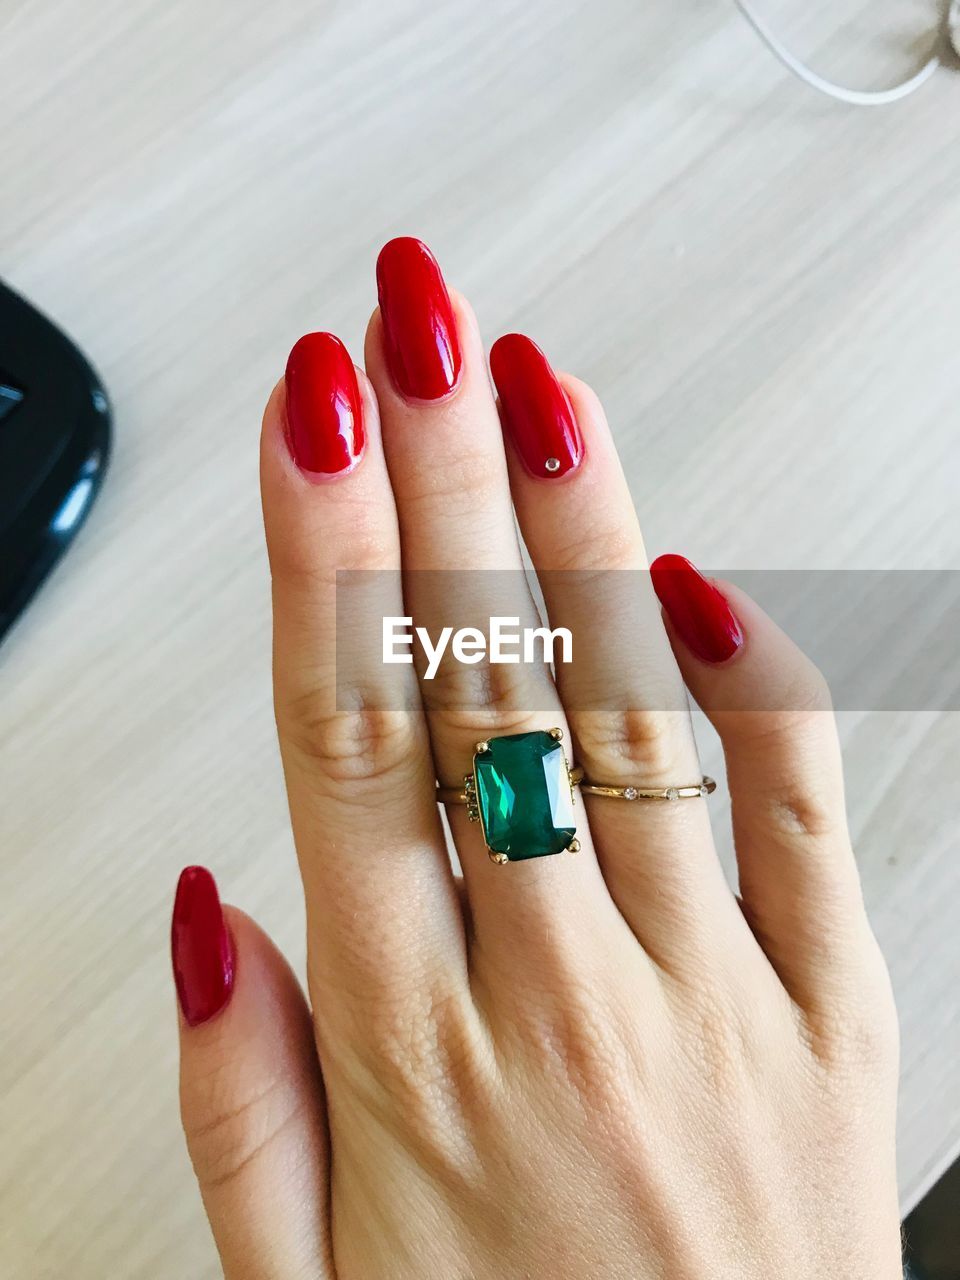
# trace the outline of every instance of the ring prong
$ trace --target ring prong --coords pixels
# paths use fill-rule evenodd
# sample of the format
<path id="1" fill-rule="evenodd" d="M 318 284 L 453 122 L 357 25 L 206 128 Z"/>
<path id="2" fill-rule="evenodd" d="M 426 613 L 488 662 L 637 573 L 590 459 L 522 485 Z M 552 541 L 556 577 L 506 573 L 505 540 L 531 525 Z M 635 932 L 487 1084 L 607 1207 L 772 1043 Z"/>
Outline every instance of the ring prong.
<path id="1" fill-rule="evenodd" d="M 579 853 L 582 847 L 581 843 L 578 839 L 574 838 L 567 847 L 569 852 L 573 854 Z"/>
<path id="2" fill-rule="evenodd" d="M 549 730 L 549 735 L 556 741 L 561 741 L 564 736 L 562 728 L 556 727 Z"/>
<path id="3" fill-rule="evenodd" d="M 489 747 L 488 741 L 484 740 L 477 743 L 475 747 L 476 754 L 482 754 L 488 751 Z"/>
<path id="4" fill-rule="evenodd" d="M 489 854 L 490 860 L 497 865 L 505 865 L 510 861 L 506 854 L 500 852 L 490 851 Z"/>

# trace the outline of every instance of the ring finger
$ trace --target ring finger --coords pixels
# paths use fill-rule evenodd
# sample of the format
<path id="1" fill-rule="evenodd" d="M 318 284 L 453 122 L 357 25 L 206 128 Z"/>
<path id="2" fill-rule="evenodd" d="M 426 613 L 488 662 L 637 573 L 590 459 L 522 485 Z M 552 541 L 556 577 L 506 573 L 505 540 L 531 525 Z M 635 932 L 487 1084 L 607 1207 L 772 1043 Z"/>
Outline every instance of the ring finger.
<path id="1" fill-rule="evenodd" d="M 637 517 L 602 408 L 590 389 L 573 378 L 557 378 L 540 349 L 526 337 L 511 333 L 494 344 L 491 361 L 508 448 L 513 498 L 523 536 L 537 570 L 552 625 L 567 627 L 573 634 L 574 662 L 558 667 L 558 687 L 571 724 L 579 758 L 591 782 L 622 788 L 670 788 L 699 783 L 701 775 L 683 681 L 667 639 L 651 584 Z M 664 802 L 590 797 L 586 799 L 600 862 L 611 893 L 644 946 L 666 965 L 690 954 L 691 938 L 742 926 L 714 850 L 706 804 L 700 799 Z"/>

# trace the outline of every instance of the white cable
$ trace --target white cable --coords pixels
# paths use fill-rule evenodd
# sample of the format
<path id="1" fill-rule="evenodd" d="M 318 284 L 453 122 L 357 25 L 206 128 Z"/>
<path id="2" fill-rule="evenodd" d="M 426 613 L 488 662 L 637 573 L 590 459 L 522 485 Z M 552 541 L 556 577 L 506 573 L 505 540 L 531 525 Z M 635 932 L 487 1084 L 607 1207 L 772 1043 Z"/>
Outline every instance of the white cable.
<path id="1" fill-rule="evenodd" d="M 885 90 L 864 91 L 847 88 L 822 77 L 793 54 L 779 38 L 768 24 L 753 8 L 752 0 L 734 0 L 742 14 L 760 38 L 787 69 L 808 85 L 833 98 L 853 105 L 882 106 L 902 100 L 926 84 L 944 63 L 943 50 L 945 41 L 939 37 L 933 54 L 924 66 L 909 80 Z M 951 36 L 960 17 L 960 0 L 952 0 L 947 21 L 947 35 Z"/>

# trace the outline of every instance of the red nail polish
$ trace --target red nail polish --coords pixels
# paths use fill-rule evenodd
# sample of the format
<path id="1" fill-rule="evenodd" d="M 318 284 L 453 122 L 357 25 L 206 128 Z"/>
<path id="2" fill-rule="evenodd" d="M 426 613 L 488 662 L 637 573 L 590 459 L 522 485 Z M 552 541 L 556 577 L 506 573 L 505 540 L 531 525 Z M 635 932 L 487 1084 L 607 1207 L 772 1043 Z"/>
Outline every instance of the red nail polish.
<path id="1" fill-rule="evenodd" d="M 715 664 L 724 663 L 734 656 L 743 645 L 744 639 L 740 624 L 720 590 L 699 572 L 691 562 L 679 555 L 664 555 L 655 560 L 650 569 L 654 589 L 679 636 L 693 653 L 703 661 Z"/>
<path id="2" fill-rule="evenodd" d="M 290 451 L 297 465 L 305 472 L 332 475 L 350 470 L 361 456 L 365 441 L 362 402 L 355 367 L 345 346 L 332 334 L 319 332 L 305 335 L 294 346 L 288 358 L 285 374 L 287 434 Z"/>
<path id="3" fill-rule="evenodd" d="M 427 246 L 417 239 L 406 237 L 392 240 L 382 248 L 377 263 L 378 293 L 384 328 L 387 361 L 394 381 L 401 394 L 413 400 L 432 401 L 448 395 L 456 386 L 461 373 L 461 354 L 455 315 L 439 266 Z"/>
<path id="4" fill-rule="evenodd" d="M 232 993 L 234 974 L 233 946 L 225 922 L 215 881 L 210 872 L 201 866 L 188 867 L 181 873 L 176 892 L 171 931 L 171 945 L 174 976 L 183 1016 L 191 1027 L 210 1019 L 226 1005 Z"/>
<path id="5" fill-rule="evenodd" d="M 507 334 L 495 343 L 490 354 L 491 371 L 499 394 L 504 425 L 529 473 L 537 478 L 557 478 L 567 474 L 579 465 L 583 456 L 583 441 L 571 404 L 541 349 L 531 339 L 519 334 Z"/>

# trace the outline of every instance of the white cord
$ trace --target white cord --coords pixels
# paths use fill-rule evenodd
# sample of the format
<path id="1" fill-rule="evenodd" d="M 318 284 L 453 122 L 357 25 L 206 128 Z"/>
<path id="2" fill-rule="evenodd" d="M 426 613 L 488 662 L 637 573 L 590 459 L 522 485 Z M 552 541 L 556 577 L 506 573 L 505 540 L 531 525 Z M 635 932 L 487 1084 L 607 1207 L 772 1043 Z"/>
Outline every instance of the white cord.
<path id="1" fill-rule="evenodd" d="M 760 38 L 787 69 L 810 86 L 840 101 L 856 105 L 883 106 L 902 100 L 926 84 L 944 63 L 943 52 L 944 38 L 938 38 L 935 51 L 925 65 L 909 80 L 885 90 L 865 91 L 851 89 L 835 83 L 821 76 L 795 56 L 778 37 L 769 25 L 753 8 L 752 0 L 734 0 L 742 14 Z M 960 16 L 960 0 L 952 0 L 947 21 L 947 34 L 951 35 Z"/>

